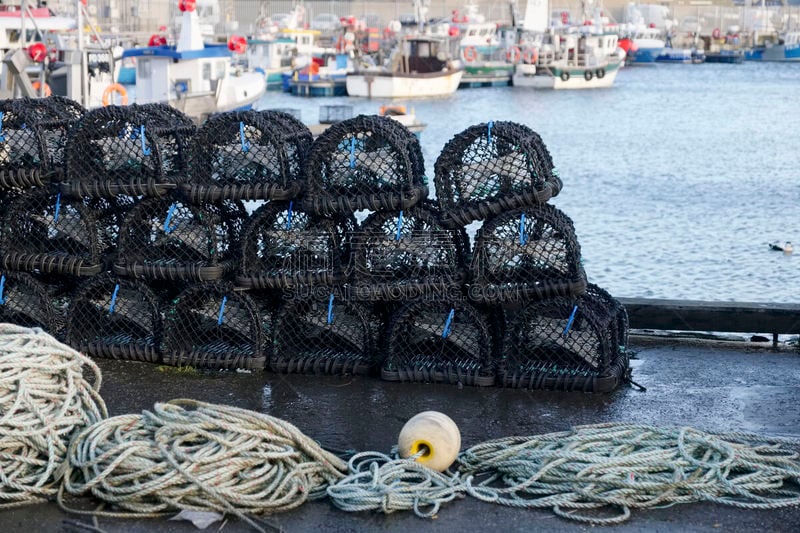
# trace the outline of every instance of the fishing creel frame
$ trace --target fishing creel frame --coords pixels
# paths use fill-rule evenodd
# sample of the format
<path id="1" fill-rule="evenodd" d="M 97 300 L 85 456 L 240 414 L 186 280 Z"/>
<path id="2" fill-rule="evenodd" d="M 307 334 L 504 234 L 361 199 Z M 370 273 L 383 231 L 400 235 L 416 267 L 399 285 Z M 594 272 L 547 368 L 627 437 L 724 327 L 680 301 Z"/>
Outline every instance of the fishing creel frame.
<path id="1" fill-rule="evenodd" d="M 467 288 L 468 297 L 473 301 L 489 304 L 516 304 L 558 296 L 582 295 L 588 282 L 581 261 L 581 251 L 571 219 L 552 205 L 545 204 L 525 208 L 511 210 L 487 220 L 478 231 L 470 268 L 470 281 Z"/>
<path id="2" fill-rule="evenodd" d="M 0 323 L 11 323 L 25 327 L 39 327 L 54 336 L 60 336 L 64 323 L 63 313 L 56 306 L 53 298 L 45 284 L 31 275 L 26 273 L 9 271 L 1 271 L 0 276 Z"/>
<path id="3" fill-rule="evenodd" d="M 368 301 L 405 300 L 423 297 L 453 298 L 460 297 L 467 277 L 467 265 L 469 250 L 469 240 L 464 229 L 449 229 L 443 226 L 437 209 L 433 203 L 425 201 L 410 208 L 397 212 L 381 211 L 373 213 L 366 218 L 352 236 L 352 256 L 350 262 L 350 292 L 354 299 Z"/>
<path id="4" fill-rule="evenodd" d="M 349 236 L 355 226 L 354 217 L 325 217 L 306 212 L 302 203 L 291 201 L 272 201 L 262 206 L 253 213 L 242 235 L 239 273 L 236 278 L 238 284 L 244 287 L 258 289 L 290 289 L 299 287 L 328 286 L 344 283 L 347 279 L 346 262 L 350 252 Z"/>
<path id="5" fill-rule="evenodd" d="M 148 198 L 142 200 L 129 211 L 119 231 L 118 252 L 114 260 L 113 271 L 119 275 L 143 279 L 190 281 L 220 280 L 236 270 L 240 238 L 247 214 L 241 202 L 229 200 L 198 205 L 180 199 L 160 198 Z"/>
<path id="6" fill-rule="evenodd" d="M 104 273 L 87 280 L 75 291 L 67 315 L 66 342 L 75 349 L 94 357 L 139 361 L 155 363 L 160 361 L 160 347 L 163 330 L 159 299 L 149 287 L 139 280 L 121 278 L 109 273 Z"/>
<path id="7" fill-rule="evenodd" d="M 165 311 L 164 326 L 164 336 L 162 344 L 162 363 L 175 366 L 188 366 L 205 368 L 262 370 L 268 357 L 269 344 L 263 335 L 258 306 L 248 294 L 234 288 L 233 284 L 225 282 L 200 282 L 190 286 L 173 299 Z"/>
<path id="8" fill-rule="evenodd" d="M 394 312 L 383 340 L 382 351 L 387 354 L 382 366 L 381 377 L 388 381 L 415 382 L 435 382 L 481 386 L 492 386 L 495 382 L 495 344 L 488 319 L 477 307 L 464 300 L 444 300 L 418 299 L 406 303 Z"/>
<path id="9" fill-rule="evenodd" d="M 359 303 L 348 300 L 341 290 L 332 289 L 327 297 L 322 295 L 322 291 L 313 291 L 309 298 L 295 297 L 285 300 L 275 316 L 272 354 L 266 366 L 274 372 L 322 375 L 368 375 L 380 366 L 374 333 L 377 329 L 374 323 L 376 319 L 367 308 Z"/>
<path id="10" fill-rule="evenodd" d="M 434 164 L 437 199 L 442 210 L 443 223 L 451 227 L 463 227 L 474 221 L 486 219 L 519 207 L 541 205 L 559 193 L 563 185 L 554 168 L 550 154 L 540 136 L 528 127 L 514 122 L 499 121 L 474 125 L 453 137 L 445 146 Z"/>
<path id="11" fill-rule="evenodd" d="M 191 202 L 217 201 L 223 199 L 252 200 L 287 200 L 297 198 L 304 189 L 303 165 L 313 142 L 312 134 L 304 124 L 289 114 L 276 111 L 238 111 L 212 115 L 200 128 L 194 140 L 191 159 L 191 180 L 181 184 L 181 190 Z"/>
<path id="12" fill-rule="evenodd" d="M 163 104 L 138 105 L 134 104 L 126 106 L 106 106 L 89 111 L 70 131 L 67 143 L 66 181 L 60 185 L 63 193 L 77 197 L 94 196 L 104 197 L 120 195 L 159 197 L 177 188 L 176 182 L 186 178 L 186 145 L 193 136 L 194 126 L 187 117 Z"/>
<path id="13" fill-rule="evenodd" d="M 627 331 L 621 307 L 595 287 L 581 296 L 565 297 L 560 296 L 528 303 L 511 317 L 506 325 L 502 346 L 502 355 L 498 362 L 498 385 L 515 388 L 606 393 L 614 390 L 630 377 L 629 356 L 618 344 L 621 337 L 627 338 Z"/>
<path id="14" fill-rule="evenodd" d="M 0 268 L 17 271 L 78 276 L 92 276 L 102 271 L 101 232 L 91 210 L 81 200 L 65 197 L 47 188 L 32 189 L 6 197 L 0 215 Z"/>
<path id="15" fill-rule="evenodd" d="M 306 160 L 305 173 L 307 184 L 307 193 L 304 199 L 304 207 L 308 211 L 324 215 L 351 213 L 362 210 L 386 210 L 395 211 L 411 207 L 428 197 L 428 189 L 424 177 L 424 162 L 418 139 L 399 122 L 387 117 L 360 115 L 351 119 L 333 124 L 316 139 Z"/>

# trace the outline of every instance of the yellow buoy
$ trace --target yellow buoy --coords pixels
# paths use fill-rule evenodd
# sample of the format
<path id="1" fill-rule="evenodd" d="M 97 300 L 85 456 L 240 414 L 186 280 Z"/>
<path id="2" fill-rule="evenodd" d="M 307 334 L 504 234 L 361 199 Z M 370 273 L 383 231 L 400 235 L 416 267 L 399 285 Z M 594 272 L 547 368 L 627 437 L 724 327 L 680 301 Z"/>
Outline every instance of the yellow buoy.
<path id="1" fill-rule="evenodd" d="M 432 411 L 425 411 L 414 416 L 404 425 L 399 435 L 398 444 L 400 456 L 404 458 L 410 457 L 422 452 L 421 456 L 417 457 L 416 461 L 427 467 L 440 472 L 446 470 L 457 458 L 461 445 L 461 436 L 458 427 L 452 419 L 443 413 Z"/>

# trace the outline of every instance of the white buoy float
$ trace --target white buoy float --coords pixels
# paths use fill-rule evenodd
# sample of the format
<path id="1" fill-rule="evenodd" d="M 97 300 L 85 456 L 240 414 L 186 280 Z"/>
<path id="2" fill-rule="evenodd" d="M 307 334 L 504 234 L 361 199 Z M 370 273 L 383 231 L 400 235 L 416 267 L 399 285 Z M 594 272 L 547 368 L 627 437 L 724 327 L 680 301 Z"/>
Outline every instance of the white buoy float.
<path id="1" fill-rule="evenodd" d="M 457 458 L 461 445 L 461 435 L 458 427 L 452 419 L 443 413 L 435 411 L 425 411 L 414 416 L 404 425 L 399 435 L 398 443 L 399 453 L 402 458 L 407 458 L 422 453 L 416 461 L 431 469 L 441 472 L 447 469 Z"/>

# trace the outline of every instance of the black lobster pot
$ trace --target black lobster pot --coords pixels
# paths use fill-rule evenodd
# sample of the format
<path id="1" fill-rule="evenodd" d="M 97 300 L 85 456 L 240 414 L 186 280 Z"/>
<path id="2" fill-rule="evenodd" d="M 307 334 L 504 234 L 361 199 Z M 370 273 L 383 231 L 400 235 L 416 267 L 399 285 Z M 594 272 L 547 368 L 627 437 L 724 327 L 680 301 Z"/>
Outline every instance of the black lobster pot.
<path id="1" fill-rule="evenodd" d="M 397 121 L 385 117 L 361 115 L 332 125 L 316 139 L 306 162 L 307 195 L 303 204 L 307 210 L 321 214 L 352 213 L 361 210 L 399 210 L 411 207 L 427 197 L 428 189 L 424 181 L 424 163 L 418 140 L 410 131 Z"/>
<path id="2" fill-rule="evenodd" d="M 273 111 L 242 111 L 217 114 L 208 119 L 201 127 L 195 140 L 191 160 L 192 180 L 182 185 L 182 190 L 192 202 L 214 201 L 224 198 L 248 200 L 266 199 L 285 200 L 297 197 L 303 191 L 302 165 L 313 141 L 311 133 L 306 126 L 289 114 Z"/>
<path id="3" fill-rule="evenodd" d="M 452 227 L 465 226 L 473 221 L 485 219 L 519 207 L 543 204 L 561 191 L 562 184 L 553 167 L 551 156 L 538 134 L 525 126 L 511 122 L 491 122 L 473 126 L 458 134 L 446 144 L 435 164 L 435 180 L 437 197 L 445 224 Z"/>
<path id="4" fill-rule="evenodd" d="M 71 129 L 67 143 L 67 182 L 61 185 L 63 193 L 78 196 L 114 196 L 119 195 L 144 196 L 161 196 L 177 186 L 175 182 L 185 178 L 188 145 L 194 133 L 194 126 L 188 118 L 166 105 L 148 104 L 149 105 L 107 106 L 90 111 Z"/>
<path id="5" fill-rule="evenodd" d="M 101 233 L 90 209 L 81 200 L 64 197 L 59 193 L 53 193 L 45 189 L 34 189 L 6 198 L 0 218 L 0 268 L 19 271 L 86 276 L 98 274 L 102 270 L 101 253 Z"/>
<path id="6" fill-rule="evenodd" d="M 583 293 L 587 284 L 585 272 L 581 264 L 581 253 L 572 222 L 567 216 L 553 206 L 545 205 L 509 211 L 486 221 L 478 233 L 470 269 L 471 279 L 468 289 L 468 295 L 473 301 L 493 304 L 518 303 L 557 296 L 569 296 Z"/>
<path id="7" fill-rule="evenodd" d="M 270 370 L 286 373 L 347 375 L 352 374 L 368 374 L 377 367 L 374 332 L 374 318 L 365 307 L 342 298 L 340 292 L 334 291 L 327 297 L 322 297 L 314 292 L 309 298 L 296 298 L 287 301 L 278 312 L 274 328 L 273 353 L 268 363 Z"/>
<path id="8" fill-rule="evenodd" d="M 119 278 L 108 273 L 104 273 L 88 280 L 77 289 L 68 312 L 66 334 L 66 342 L 76 349 L 92 356 L 151 362 L 158 362 L 160 358 L 160 346 L 163 329 L 158 300 L 155 294 L 141 281 Z"/>
<path id="9" fill-rule="evenodd" d="M 243 235 L 240 270 L 236 282 L 247 288 L 284 289 L 305 286 L 324 286 L 342 283 L 346 278 L 343 262 L 349 251 L 347 237 L 355 223 L 352 217 L 327 218 L 310 214 L 299 208 L 294 201 L 266 203 L 253 214 Z"/>
<path id="10" fill-rule="evenodd" d="M 261 320 L 256 303 L 244 292 L 235 290 L 230 283 L 206 282 L 192 285 L 177 296 L 165 313 L 162 362 L 169 365 L 227 369 L 263 369 L 267 358 L 266 343 L 262 331 Z"/>
<path id="11" fill-rule="evenodd" d="M 46 285 L 28 274 L 16 272 L 0 272 L 0 322 L 14 324 L 25 327 L 38 327 L 55 336 L 59 335 L 63 325 L 63 316 Z"/>
<path id="12" fill-rule="evenodd" d="M 599 288 L 594 287 L 580 297 L 556 297 L 527 304 L 507 323 L 498 378 L 500 384 L 508 387 L 593 392 L 608 392 L 613 390 L 629 377 L 629 358 L 620 339 L 628 337 L 624 308 Z"/>
<path id="13" fill-rule="evenodd" d="M 495 371 L 493 358 L 494 348 L 489 323 L 485 315 L 472 305 L 461 300 L 448 301 L 419 299 L 408 303 L 397 311 L 392 316 L 385 342 L 384 352 L 388 355 L 383 364 L 381 375 L 383 379 L 391 381 L 441 382 L 466 385 L 491 386 L 495 380 Z"/>
<path id="14" fill-rule="evenodd" d="M 219 280 L 235 270 L 236 258 L 242 227 L 247 217 L 245 209 L 240 202 L 228 200 L 212 204 L 195 205 L 178 200 L 151 198 L 142 201 L 130 210 L 120 230 L 118 253 L 112 268 L 116 274 L 145 279 L 165 279 L 189 281 Z"/>
<path id="15" fill-rule="evenodd" d="M 399 212 L 375 212 L 364 221 L 352 238 L 352 295 L 359 300 L 405 300 L 420 297 L 456 297 L 461 294 L 462 286 L 466 280 L 467 260 L 469 241 L 464 229 L 447 229 L 442 225 L 436 209 L 426 202 Z"/>

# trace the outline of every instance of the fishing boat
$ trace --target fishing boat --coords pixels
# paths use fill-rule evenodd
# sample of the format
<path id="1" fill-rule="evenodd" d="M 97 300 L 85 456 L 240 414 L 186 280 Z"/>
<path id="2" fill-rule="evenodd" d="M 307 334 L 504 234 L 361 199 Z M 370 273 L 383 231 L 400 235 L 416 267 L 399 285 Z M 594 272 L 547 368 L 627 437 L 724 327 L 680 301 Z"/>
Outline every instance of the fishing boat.
<path id="1" fill-rule="evenodd" d="M 750 61 L 766 61 L 787 62 L 800 61 L 800 31 L 789 31 L 780 35 L 777 42 L 768 41 L 744 51 L 744 59 Z"/>
<path id="2" fill-rule="evenodd" d="M 234 52 L 241 54 L 246 51 L 246 40 L 242 37 L 232 37 L 227 44 L 215 45 L 204 44 L 193 0 L 181 0 L 178 5 L 183 14 L 183 21 L 179 38 L 175 46 L 166 45 L 125 50 L 122 58 L 136 58 L 137 67 L 136 86 L 136 103 L 167 103 L 198 120 L 212 113 L 249 108 L 265 94 L 267 81 L 259 72 L 233 68 L 232 59 Z"/>
<path id="3" fill-rule="evenodd" d="M 706 56 L 702 49 L 694 48 L 674 48 L 671 46 L 666 46 L 656 58 L 656 62 L 661 63 L 694 64 L 704 63 Z"/>
<path id="4" fill-rule="evenodd" d="M 521 53 L 512 46 L 506 47 L 499 37 L 497 23 L 487 22 L 475 4 L 467 4 L 463 15 L 454 10 L 450 27 L 458 29 L 457 34 L 460 38 L 460 56 L 464 66 L 464 72 L 459 88 L 502 86 L 510 85 L 515 63 L 521 59 Z"/>
<path id="5" fill-rule="evenodd" d="M 449 57 L 449 37 L 436 35 L 403 36 L 392 53 L 387 64 L 382 66 L 361 67 L 346 76 L 347 93 L 351 96 L 374 98 L 409 98 L 443 96 L 451 95 L 456 92 L 463 75 L 463 68 L 460 61 Z"/>

